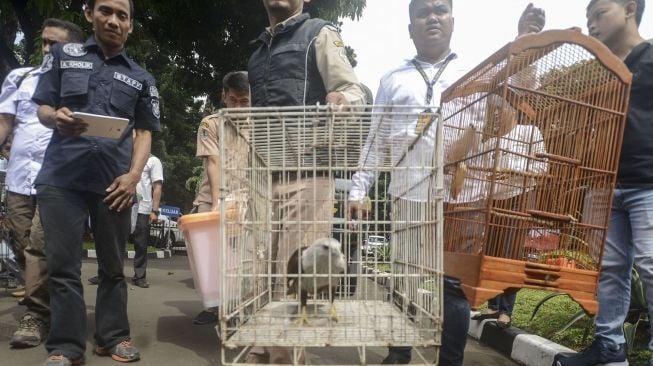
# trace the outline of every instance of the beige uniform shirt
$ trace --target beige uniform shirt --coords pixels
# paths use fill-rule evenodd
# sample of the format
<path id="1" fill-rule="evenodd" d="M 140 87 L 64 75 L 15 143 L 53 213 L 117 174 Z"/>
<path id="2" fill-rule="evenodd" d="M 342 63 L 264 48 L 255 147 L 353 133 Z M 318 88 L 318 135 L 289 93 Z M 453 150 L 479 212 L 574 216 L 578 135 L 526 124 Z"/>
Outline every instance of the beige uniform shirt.
<path id="1" fill-rule="evenodd" d="M 341 92 L 351 104 L 365 104 L 365 94 L 361 87 L 347 56 L 345 45 L 337 29 L 334 26 L 328 25 L 321 29 L 314 43 L 317 67 L 327 92 Z M 273 36 L 275 31 L 283 27 L 290 19 L 278 24 L 273 28 L 268 27 L 267 30 Z"/>
<path id="2" fill-rule="evenodd" d="M 231 193 L 241 189 L 248 164 L 248 147 L 246 139 L 241 135 L 238 134 L 234 125 L 230 123 L 224 123 L 225 136 L 220 136 L 220 126 L 223 118 L 218 114 L 214 114 L 204 118 L 199 125 L 197 136 L 197 143 L 196 156 L 202 158 L 206 158 L 210 156 L 220 156 L 220 144 L 223 143 L 228 155 L 224 159 L 226 166 L 222 167 L 221 172 L 229 175 L 225 180 Z M 196 206 L 212 204 L 211 188 L 207 173 L 207 165 L 208 159 L 203 159 L 203 171 L 199 191 L 193 204 Z"/>

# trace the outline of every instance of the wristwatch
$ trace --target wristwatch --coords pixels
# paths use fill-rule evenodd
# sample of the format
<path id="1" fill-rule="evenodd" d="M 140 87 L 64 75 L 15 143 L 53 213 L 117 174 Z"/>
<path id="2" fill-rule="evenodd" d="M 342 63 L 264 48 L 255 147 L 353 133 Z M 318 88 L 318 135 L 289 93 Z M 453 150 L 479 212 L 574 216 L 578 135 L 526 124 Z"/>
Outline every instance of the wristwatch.
<path id="1" fill-rule="evenodd" d="M 160 213 L 160 210 L 151 210 L 151 212 L 156 214 L 157 215 L 161 214 Z"/>

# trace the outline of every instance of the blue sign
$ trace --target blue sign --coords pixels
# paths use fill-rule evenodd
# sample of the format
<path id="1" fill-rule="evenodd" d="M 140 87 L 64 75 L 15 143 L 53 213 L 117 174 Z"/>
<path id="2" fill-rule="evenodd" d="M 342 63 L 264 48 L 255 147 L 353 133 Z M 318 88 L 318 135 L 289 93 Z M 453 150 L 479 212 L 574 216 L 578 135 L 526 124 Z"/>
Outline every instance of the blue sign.
<path id="1" fill-rule="evenodd" d="M 177 207 L 171 206 L 162 205 L 160 208 L 161 213 L 169 217 L 174 218 L 179 218 L 181 215 L 181 209 Z"/>

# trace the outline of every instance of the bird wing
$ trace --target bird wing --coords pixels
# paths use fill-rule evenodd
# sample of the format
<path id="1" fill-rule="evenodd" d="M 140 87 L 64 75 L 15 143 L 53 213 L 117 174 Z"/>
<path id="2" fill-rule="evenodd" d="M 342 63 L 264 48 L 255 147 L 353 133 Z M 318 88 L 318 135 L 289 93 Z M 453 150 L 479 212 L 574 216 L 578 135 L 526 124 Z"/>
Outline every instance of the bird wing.
<path id="1" fill-rule="evenodd" d="M 293 253 L 288 261 L 287 266 L 286 275 L 299 275 L 301 272 L 301 253 L 307 248 L 305 247 L 298 249 Z M 298 278 L 288 276 L 288 287 L 287 294 L 293 294 L 297 293 L 298 282 Z"/>

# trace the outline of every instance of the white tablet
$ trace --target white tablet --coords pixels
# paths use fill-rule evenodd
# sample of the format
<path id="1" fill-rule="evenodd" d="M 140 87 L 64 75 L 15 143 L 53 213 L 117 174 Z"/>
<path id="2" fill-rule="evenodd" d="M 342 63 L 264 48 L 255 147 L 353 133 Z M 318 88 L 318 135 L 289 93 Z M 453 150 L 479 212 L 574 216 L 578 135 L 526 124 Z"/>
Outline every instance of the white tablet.
<path id="1" fill-rule="evenodd" d="M 80 112 L 73 112 L 72 117 L 81 119 L 88 124 L 87 130 L 80 135 L 84 136 L 103 137 L 116 139 L 120 138 L 127 127 L 129 120 L 125 118 L 114 117 Z"/>

